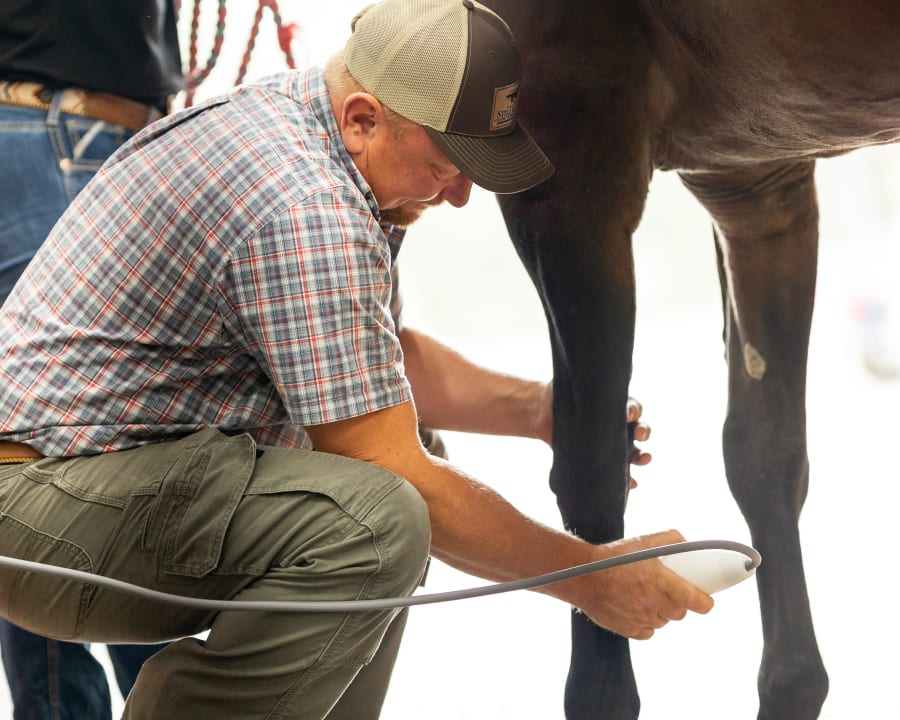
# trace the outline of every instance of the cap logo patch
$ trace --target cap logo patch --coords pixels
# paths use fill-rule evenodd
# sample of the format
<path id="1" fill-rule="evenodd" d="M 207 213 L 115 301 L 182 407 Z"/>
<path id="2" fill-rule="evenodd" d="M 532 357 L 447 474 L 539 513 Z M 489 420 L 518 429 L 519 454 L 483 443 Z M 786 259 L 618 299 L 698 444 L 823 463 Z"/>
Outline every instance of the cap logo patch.
<path id="1" fill-rule="evenodd" d="M 493 107 L 490 128 L 491 131 L 500 130 L 512 127 L 515 123 L 515 117 L 518 95 L 519 83 L 515 82 L 495 89 Z"/>

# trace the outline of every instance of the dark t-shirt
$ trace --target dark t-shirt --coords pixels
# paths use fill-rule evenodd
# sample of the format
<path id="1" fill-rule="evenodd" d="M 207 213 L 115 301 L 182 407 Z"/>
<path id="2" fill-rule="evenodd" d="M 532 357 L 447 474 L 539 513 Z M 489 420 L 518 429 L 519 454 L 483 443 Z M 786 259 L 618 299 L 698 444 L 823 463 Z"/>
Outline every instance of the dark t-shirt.
<path id="1" fill-rule="evenodd" d="M 112 93 L 164 108 L 166 97 L 182 89 L 182 75 L 173 0 L 0 0 L 0 80 L 24 80 L 40 82 L 51 87 L 79 87 Z"/>

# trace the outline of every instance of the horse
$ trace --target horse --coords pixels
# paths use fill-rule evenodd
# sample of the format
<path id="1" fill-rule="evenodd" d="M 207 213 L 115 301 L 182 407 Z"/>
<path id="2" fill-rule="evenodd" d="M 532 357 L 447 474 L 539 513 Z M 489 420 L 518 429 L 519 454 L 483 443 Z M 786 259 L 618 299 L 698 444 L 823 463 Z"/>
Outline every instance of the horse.
<path id="1" fill-rule="evenodd" d="M 540 296 L 548 326 L 555 389 L 552 466 L 549 479 L 565 528 L 597 544 L 623 536 L 629 433 L 622 416 L 630 379 L 636 315 L 632 236 L 640 222 L 653 172 L 673 170 L 710 215 L 716 250 L 724 320 L 723 341 L 728 370 L 728 405 L 721 436 L 728 486 L 765 561 L 756 573 L 764 643 L 758 678 L 759 720 L 811 720 L 819 715 L 828 691 L 828 678 L 813 629 L 798 528 L 809 482 L 805 410 L 806 372 L 818 249 L 818 211 L 814 177 L 815 160 L 900 139 L 900 4 L 893 0 L 790 0 L 750 2 L 727 0 L 482 0 L 508 22 L 518 42 L 523 64 L 519 118 L 556 165 L 555 177 L 528 192 L 497 197 L 511 240 Z M 626 720 L 639 716 L 640 700 L 626 640 L 594 625 L 577 611 L 572 617 L 572 648 L 564 700 L 567 720 Z"/>

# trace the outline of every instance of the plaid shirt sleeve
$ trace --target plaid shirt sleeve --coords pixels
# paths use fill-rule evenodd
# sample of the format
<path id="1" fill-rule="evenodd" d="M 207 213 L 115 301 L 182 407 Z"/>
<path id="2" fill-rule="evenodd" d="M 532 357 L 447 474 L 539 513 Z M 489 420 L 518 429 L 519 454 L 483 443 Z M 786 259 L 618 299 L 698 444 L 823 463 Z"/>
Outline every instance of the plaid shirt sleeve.
<path id="1" fill-rule="evenodd" d="M 357 210 L 335 189 L 323 190 L 268 222 L 247 242 L 234 249 L 221 289 L 232 331 L 239 335 L 251 354 L 271 380 L 282 401 L 291 425 L 315 425 L 353 417 L 411 400 L 411 393 L 403 372 L 402 354 L 391 314 L 391 257 L 373 215 Z"/>

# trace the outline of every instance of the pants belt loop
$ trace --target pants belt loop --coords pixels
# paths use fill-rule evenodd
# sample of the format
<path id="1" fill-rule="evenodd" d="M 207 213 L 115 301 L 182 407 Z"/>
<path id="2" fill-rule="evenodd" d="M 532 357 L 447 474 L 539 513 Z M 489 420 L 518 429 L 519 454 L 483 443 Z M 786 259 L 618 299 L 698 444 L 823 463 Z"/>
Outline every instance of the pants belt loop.
<path id="1" fill-rule="evenodd" d="M 62 101 L 63 94 L 63 90 L 55 90 L 52 95 L 49 107 L 47 113 L 47 124 L 55 128 L 59 125 L 60 106 Z"/>
<path id="2" fill-rule="evenodd" d="M 57 90 L 53 92 L 47 112 L 46 126 L 48 138 L 56 154 L 60 169 L 64 174 L 73 161 L 69 143 L 65 137 L 64 129 L 60 121 L 60 109 L 64 90 Z"/>

